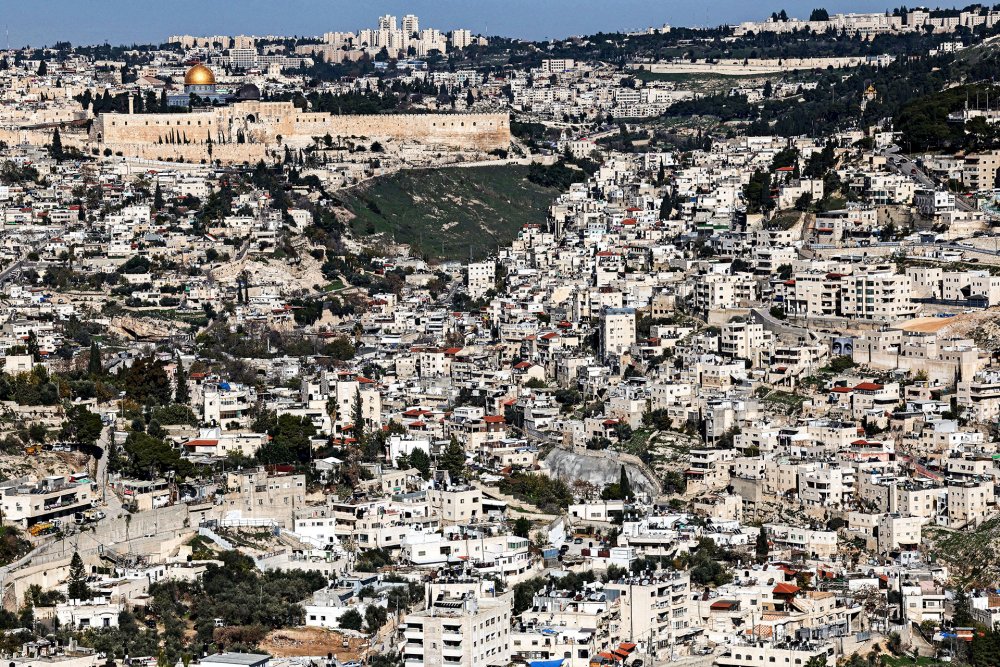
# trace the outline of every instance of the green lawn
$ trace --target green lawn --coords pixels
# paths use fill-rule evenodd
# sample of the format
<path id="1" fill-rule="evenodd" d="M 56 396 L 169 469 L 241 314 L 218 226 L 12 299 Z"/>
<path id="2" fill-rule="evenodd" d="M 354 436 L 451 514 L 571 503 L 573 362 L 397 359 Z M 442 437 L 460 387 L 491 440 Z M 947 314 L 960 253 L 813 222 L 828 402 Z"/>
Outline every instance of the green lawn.
<path id="1" fill-rule="evenodd" d="M 928 657 L 919 657 L 915 662 L 912 657 L 904 656 L 896 656 L 884 655 L 884 662 L 887 667 L 912 667 L 915 665 L 919 667 L 935 667 L 939 666 L 944 667 L 950 663 L 943 663 L 934 658 Z"/>
<path id="2" fill-rule="evenodd" d="M 439 258 L 456 259 L 482 258 L 511 242 L 526 223 L 545 224 L 549 205 L 559 193 L 555 190 L 538 186 L 525 178 L 528 168 L 519 164 L 470 168 L 447 168 L 403 171 L 343 194 L 345 205 L 356 217 L 351 223 L 354 233 L 360 237 L 377 233 L 391 234 L 399 242 L 410 243 L 416 252 Z"/>
<path id="3" fill-rule="evenodd" d="M 337 279 L 323 287 L 321 291 L 328 292 L 332 292 L 339 291 L 345 288 L 345 286 L 341 280 Z"/>

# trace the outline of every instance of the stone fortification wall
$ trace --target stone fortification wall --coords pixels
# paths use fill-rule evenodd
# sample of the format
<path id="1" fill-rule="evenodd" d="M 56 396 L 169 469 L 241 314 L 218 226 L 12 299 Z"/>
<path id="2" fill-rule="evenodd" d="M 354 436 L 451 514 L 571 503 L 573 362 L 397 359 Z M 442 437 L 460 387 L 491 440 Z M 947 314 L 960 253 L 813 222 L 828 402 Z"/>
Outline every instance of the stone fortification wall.
<path id="1" fill-rule="evenodd" d="M 207 157 L 207 145 L 212 144 L 212 158 L 226 162 L 240 162 L 257 159 L 268 151 L 281 150 L 281 146 L 303 147 L 328 134 L 335 139 L 364 138 L 369 140 L 389 138 L 459 149 L 491 150 L 508 148 L 510 141 L 510 123 L 508 114 L 418 114 L 340 115 L 302 111 L 289 102 L 268 102 L 250 101 L 188 113 L 146 114 L 101 114 L 94 122 L 90 132 L 90 145 L 137 157 L 166 157 L 171 154 L 197 160 Z"/>

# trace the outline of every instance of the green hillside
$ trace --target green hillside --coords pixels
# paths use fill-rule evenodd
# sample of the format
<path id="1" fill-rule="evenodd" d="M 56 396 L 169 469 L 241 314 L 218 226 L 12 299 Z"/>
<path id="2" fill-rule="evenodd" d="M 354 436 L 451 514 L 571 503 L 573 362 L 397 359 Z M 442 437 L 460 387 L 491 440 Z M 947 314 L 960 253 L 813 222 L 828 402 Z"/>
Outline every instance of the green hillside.
<path id="1" fill-rule="evenodd" d="M 549 205 L 558 194 L 558 190 L 539 186 L 526 179 L 527 166 L 500 166 L 403 171 L 340 195 L 346 207 L 356 216 L 351 224 L 355 235 L 362 237 L 375 233 L 393 234 L 396 241 L 410 243 L 415 252 L 438 258 L 468 260 L 471 251 L 473 258 L 481 258 L 512 241 L 525 223 L 545 223 Z"/>

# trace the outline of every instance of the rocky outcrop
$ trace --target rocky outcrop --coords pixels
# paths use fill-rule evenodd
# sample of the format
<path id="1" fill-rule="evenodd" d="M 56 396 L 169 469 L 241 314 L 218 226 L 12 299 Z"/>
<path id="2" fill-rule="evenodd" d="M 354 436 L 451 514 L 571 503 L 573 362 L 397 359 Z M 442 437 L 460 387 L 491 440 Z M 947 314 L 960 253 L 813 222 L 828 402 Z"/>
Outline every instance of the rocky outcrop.
<path id="1" fill-rule="evenodd" d="M 591 450 L 575 452 L 555 447 L 544 459 L 544 464 L 550 475 L 569 484 L 578 480 L 587 482 L 600 487 L 619 481 L 621 466 L 625 466 L 627 477 L 635 491 L 645 493 L 653 498 L 660 494 L 661 486 L 653 473 L 637 458 L 631 455 L 607 450 Z"/>

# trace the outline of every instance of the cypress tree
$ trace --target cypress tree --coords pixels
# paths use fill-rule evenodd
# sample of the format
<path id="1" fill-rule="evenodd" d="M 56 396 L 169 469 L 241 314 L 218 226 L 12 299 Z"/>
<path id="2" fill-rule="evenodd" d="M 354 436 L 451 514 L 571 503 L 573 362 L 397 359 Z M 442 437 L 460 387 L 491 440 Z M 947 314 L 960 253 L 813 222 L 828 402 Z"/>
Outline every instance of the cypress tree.
<path id="1" fill-rule="evenodd" d="M 452 434 L 448 445 L 441 456 L 440 463 L 441 468 L 448 471 L 453 482 L 464 475 L 466 463 L 466 458 L 465 451 L 454 434 Z"/>
<path id="2" fill-rule="evenodd" d="M 188 405 L 190 400 L 190 392 L 188 384 L 188 379 L 182 368 L 179 367 L 177 373 L 177 386 L 175 394 L 175 402 L 182 405 Z"/>
<path id="3" fill-rule="evenodd" d="M 769 545 L 766 531 L 762 526 L 756 539 L 755 550 L 755 554 L 758 562 L 762 564 L 767 560 L 769 552 Z"/>
<path id="4" fill-rule="evenodd" d="M 103 366 L 99 348 L 96 342 L 92 342 L 89 355 L 88 364 L 88 374 L 95 376 L 103 374 Z"/>
<path id="5" fill-rule="evenodd" d="M 74 552 L 70 565 L 68 585 L 68 599 L 87 600 L 91 598 L 91 592 L 86 582 L 86 574 L 83 562 L 78 552 Z"/>
<path id="6" fill-rule="evenodd" d="M 622 499 L 627 501 L 633 497 L 633 493 L 630 482 L 628 478 L 625 466 L 621 464 L 620 471 L 620 476 L 619 487 Z"/>
<path id="7" fill-rule="evenodd" d="M 63 160 L 63 149 L 61 141 L 61 137 L 58 128 L 56 128 L 53 133 L 50 154 L 57 162 Z"/>

